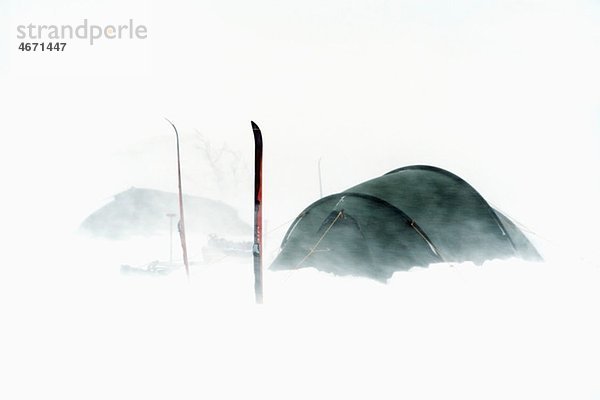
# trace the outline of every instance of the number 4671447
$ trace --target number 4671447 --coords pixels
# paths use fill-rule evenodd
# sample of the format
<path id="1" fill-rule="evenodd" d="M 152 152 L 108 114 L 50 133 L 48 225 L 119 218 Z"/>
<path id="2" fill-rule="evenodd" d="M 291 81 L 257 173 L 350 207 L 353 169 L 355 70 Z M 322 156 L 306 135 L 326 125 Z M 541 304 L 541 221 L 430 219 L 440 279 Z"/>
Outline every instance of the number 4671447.
<path id="1" fill-rule="evenodd" d="M 38 42 L 40 43 L 35 42 L 31 43 L 21 42 L 19 46 L 19 50 L 24 51 L 64 51 L 66 44 L 65 42 Z"/>

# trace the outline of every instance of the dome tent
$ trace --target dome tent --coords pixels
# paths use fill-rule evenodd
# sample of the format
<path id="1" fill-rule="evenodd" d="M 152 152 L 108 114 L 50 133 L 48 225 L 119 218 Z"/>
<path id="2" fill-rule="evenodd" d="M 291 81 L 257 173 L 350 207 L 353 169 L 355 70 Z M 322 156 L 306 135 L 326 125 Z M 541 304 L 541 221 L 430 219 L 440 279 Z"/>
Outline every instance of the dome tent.
<path id="1" fill-rule="evenodd" d="M 480 264 L 487 260 L 517 257 L 529 260 L 541 260 L 540 255 L 521 231 L 504 215 L 491 207 L 476 190 L 458 176 L 442 169 L 430 166 L 408 166 L 390 172 L 382 176 L 362 183 L 343 192 L 325 197 L 312 204 L 297 217 L 284 237 L 280 252 L 271 266 L 272 271 L 310 267 L 340 275 L 364 276 L 385 281 L 396 271 L 438 262 L 456 262 L 471 261 Z"/>
<path id="2" fill-rule="evenodd" d="M 177 194 L 153 189 L 132 187 L 115 195 L 114 199 L 87 217 L 80 226 L 80 230 L 98 237 L 113 239 L 123 239 L 138 236 L 146 236 L 164 233 L 169 230 L 169 221 L 166 215 L 178 212 L 178 201 Z M 185 195 L 184 202 L 186 209 L 186 226 L 191 234 L 246 235 L 251 231 L 250 226 L 240 219 L 236 210 L 228 204 L 219 201 L 197 196 Z"/>

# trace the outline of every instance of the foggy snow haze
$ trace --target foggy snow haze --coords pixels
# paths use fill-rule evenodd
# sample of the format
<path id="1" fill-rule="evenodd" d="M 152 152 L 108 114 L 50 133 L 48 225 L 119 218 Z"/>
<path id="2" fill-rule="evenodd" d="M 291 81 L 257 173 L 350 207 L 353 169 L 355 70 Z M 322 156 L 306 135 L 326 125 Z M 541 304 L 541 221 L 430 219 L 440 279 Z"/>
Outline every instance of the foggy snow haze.
<path id="1" fill-rule="evenodd" d="M 595 1 L 371 1 L 235 2 L 43 1 L 9 1 L 0 13 L 0 82 L 3 252 L 3 277 L 0 281 L 2 398 L 235 398 L 244 397 L 293 398 L 371 397 L 376 398 L 594 398 L 600 396 L 598 359 L 600 355 L 598 235 L 600 194 L 600 6 Z M 494 207 L 518 223 L 547 261 L 538 264 L 512 260 L 436 265 L 396 273 L 386 284 L 362 278 L 338 277 L 311 269 L 275 272 L 266 270 L 292 220 L 319 196 L 317 161 L 321 158 L 324 195 L 334 194 L 402 166 L 424 164 L 445 168 L 469 182 Z M 113 240 L 78 235 L 82 221 L 131 187 L 177 193 L 175 136 L 163 117 L 171 119 L 182 134 L 183 192 L 231 205 L 243 223 L 252 223 L 252 140 L 250 120 L 258 122 L 264 137 L 264 217 L 270 234 L 265 237 L 265 306 L 253 306 L 251 257 L 227 258 L 210 265 L 193 265 L 189 285 L 182 270 L 158 277 L 120 275 L 121 264 L 136 266 L 169 258 L 168 217 L 160 235 Z M 148 38 L 141 43 L 99 43 L 85 53 L 68 46 L 64 54 L 24 54 L 17 50 L 14 27 L 23 24 L 66 24 L 93 17 L 94 21 L 134 19 L 148 27 Z M 217 173 L 199 150 L 199 135 L 218 150 L 224 145 L 240 158 L 224 155 Z M 201 258 L 204 233 L 188 241 L 192 260 Z M 174 259 L 181 261 L 181 249 L 175 233 Z M 239 161 L 236 179 L 227 168 Z"/>

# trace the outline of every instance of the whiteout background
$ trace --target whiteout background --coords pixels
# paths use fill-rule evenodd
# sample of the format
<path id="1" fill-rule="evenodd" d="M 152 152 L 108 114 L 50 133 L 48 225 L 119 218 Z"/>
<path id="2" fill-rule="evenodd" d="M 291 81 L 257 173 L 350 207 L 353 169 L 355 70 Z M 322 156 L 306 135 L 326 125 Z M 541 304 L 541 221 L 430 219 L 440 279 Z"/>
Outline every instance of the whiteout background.
<path id="1" fill-rule="evenodd" d="M 334 398 L 600 398 L 600 356 L 598 238 L 600 191 L 600 4 L 595 1 L 378 1 L 230 2 L 44 1 L 2 2 L 0 17 L 0 109 L 3 230 L 1 295 L 1 398 Z M 266 306 L 252 306 L 251 265 L 223 265 L 196 271 L 189 286 L 181 274 L 158 280 L 125 280 L 115 272 L 121 260 L 165 258 L 169 248 L 143 241 L 114 244 L 87 240 L 74 234 L 80 221 L 116 192 L 134 185 L 176 191 L 173 149 L 159 146 L 154 157 L 122 157 L 157 137 L 172 146 L 172 132 L 161 116 L 174 120 L 185 136 L 196 128 L 216 142 L 226 141 L 252 159 L 251 118 L 260 124 L 265 136 L 265 216 L 271 227 L 284 223 L 317 198 L 316 161 L 322 156 L 325 192 L 332 193 L 406 164 L 431 164 L 446 168 L 467 180 L 491 202 L 536 233 L 532 238 L 543 251 L 548 263 L 492 262 L 484 266 L 440 266 L 396 274 L 388 286 L 359 279 L 331 277 L 312 270 L 266 275 Z M 97 24 L 124 23 L 130 18 L 148 26 L 148 40 L 68 44 L 64 54 L 24 54 L 17 50 L 16 24 L 80 24 L 84 17 Z M 199 177 L 187 175 L 183 184 L 188 193 L 205 194 Z M 266 243 L 271 255 L 280 241 L 281 230 Z M 251 203 L 240 212 L 250 222 Z M 237 201 L 252 197 L 243 188 Z"/>

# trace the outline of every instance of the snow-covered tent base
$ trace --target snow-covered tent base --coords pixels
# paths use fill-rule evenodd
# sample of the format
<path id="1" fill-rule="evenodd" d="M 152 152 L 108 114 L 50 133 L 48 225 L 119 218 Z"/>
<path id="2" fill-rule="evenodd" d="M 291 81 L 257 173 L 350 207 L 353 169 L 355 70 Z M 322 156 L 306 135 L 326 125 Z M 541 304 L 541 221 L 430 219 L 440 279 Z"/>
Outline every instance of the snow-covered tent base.
<path id="1" fill-rule="evenodd" d="M 367 181 L 340 193 L 325 197 L 312 204 L 298 216 L 284 237 L 280 252 L 271 266 L 272 270 L 292 269 L 311 267 L 341 275 L 354 275 L 386 280 L 396 271 L 439 262 L 459 262 L 470 261 L 480 264 L 487 260 L 516 257 L 528 260 L 541 260 L 540 255 L 522 232 L 504 215 L 491 207 L 476 190 L 463 180 L 450 172 L 432 166 L 409 166 L 392 171 L 380 177 Z"/>

